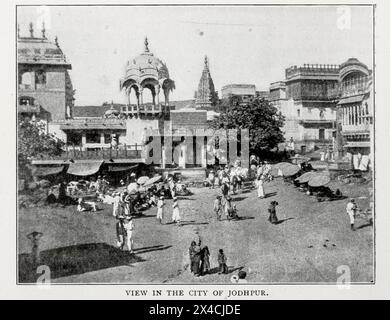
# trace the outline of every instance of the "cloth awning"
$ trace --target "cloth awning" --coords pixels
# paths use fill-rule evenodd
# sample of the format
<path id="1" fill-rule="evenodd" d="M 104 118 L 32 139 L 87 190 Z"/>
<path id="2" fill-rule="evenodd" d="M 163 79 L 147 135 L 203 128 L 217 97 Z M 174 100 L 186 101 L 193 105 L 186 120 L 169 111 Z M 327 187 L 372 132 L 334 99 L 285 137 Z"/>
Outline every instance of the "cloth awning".
<path id="1" fill-rule="evenodd" d="M 99 161 L 101 162 L 90 162 L 74 163 L 70 163 L 69 167 L 67 171 L 68 174 L 79 176 L 87 176 L 92 175 L 98 172 L 103 162 L 104 161 Z"/>
<path id="2" fill-rule="evenodd" d="M 109 165 L 108 167 L 108 171 L 111 172 L 119 172 L 132 170 L 137 168 L 138 166 L 139 165 L 123 166 Z"/>
<path id="3" fill-rule="evenodd" d="M 338 102 L 339 106 L 341 104 L 347 104 L 361 102 L 363 99 L 364 95 L 362 93 L 361 95 L 351 96 L 352 97 L 343 98 Z"/>
<path id="4" fill-rule="evenodd" d="M 58 174 L 62 172 L 64 168 L 64 166 L 62 165 L 60 166 L 38 166 L 33 168 L 32 173 L 35 176 L 46 176 Z"/>

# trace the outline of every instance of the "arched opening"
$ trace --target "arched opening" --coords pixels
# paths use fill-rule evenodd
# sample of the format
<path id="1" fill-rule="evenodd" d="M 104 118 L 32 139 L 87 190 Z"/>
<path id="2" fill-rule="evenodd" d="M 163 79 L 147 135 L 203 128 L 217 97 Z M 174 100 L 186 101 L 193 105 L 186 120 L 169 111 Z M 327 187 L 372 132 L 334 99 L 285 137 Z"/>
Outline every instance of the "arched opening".
<path id="1" fill-rule="evenodd" d="M 127 88 L 127 104 L 133 107 L 136 107 L 138 104 L 139 91 L 137 86 L 136 85 L 132 85 Z"/>
<path id="2" fill-rule="evenodd" d="M 342 81 L 345 82 L 349 82 L 355 80 L 353 79 L 358 79 L 366 76 L 366 74 L 361 71 L 356 70 L 348 73 L 343 77 Z"/>
<path id="3" fill-rule="evenodd" d="M 147 78 L 142 81 L 141 84 L 143 91 L 142 97 L 143 103 L 147 109 L 152 109 L 152 107 L 158 103 L 157 90 L 158 82 L 156 79 L 152 78 Z"/>

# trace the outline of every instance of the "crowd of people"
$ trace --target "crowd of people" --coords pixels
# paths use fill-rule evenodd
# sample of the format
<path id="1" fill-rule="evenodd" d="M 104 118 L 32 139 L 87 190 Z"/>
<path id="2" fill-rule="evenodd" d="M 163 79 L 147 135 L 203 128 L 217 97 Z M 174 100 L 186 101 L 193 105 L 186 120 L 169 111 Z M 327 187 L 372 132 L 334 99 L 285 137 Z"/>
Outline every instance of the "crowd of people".
<path id="1" fill-rule="evenodd" d="M 134 243 L 133 236 L 135 228 L 134 218 L 139 212 L 141 208 L 147 208 L 156 207 L 156 219 L 161 224 L 170 224 L 182 226 L 183 214 L 180 209 L 177 193 L 177 181 L 171 176 L 161 183 L 157 183 L 140 192 L 140 185 L 134 172 L 129 178 L 120 182 L 121 187 L 110 193 L 110 184 L 105 176 L 100 176 L 94 181 L 87 184 L 87 188 L 96 193 L 96 197 L 102 201 L 111 196 L 112 216 L 116 218 L 116 246 L 121 250 L 127 249 L 130 253 L 134 253 Z M 210 189 L 220 188 L 213 204 L 213 211 L 217 221 L 226 220 L 239 220 L 237 209 L 231 196 L 237 193 L 242 187 L 242 183 L 246 181 L 255 182 L 249 186 L 255 187 L 259 200 L 267 197 L 263 186 L 268 182 L 273 180 L 272 167 L 266 160 L 262 162 L 255 158 L 250 157 L 250 170 L 244 170 L 239 165 L 220 167 L 215 170 L 209 170 L 207 182 Z M 210 251 L 208 247 L 203 245 L 200 241 L 192 241 L 189 248 L 190 268 L 192 275 L 201 276 L 210 272 Z M 351 230 L 355 231 L 355 220 L 360 214 L 356 202 L 352 199 L 347 205 L 346 209 L 350 222 Z M 77 212 L 87 211 L 96 212 L 99 208 L 96 202 L 87 200 L 81 197 L 77 201 Z M 218 274 L 228 274 L 227 259 L 223 249 L 219 249 L 216 256 L 218 263 Z M 279 222 L 276 212 L 278 201 L 271 201 L 268 208 L 269 215 L 268 220 L 271 224 L 278 224 Z M 231 280 L 235 283 L 245 282 L 246 273 L 242 272 L 237 276 L 233 276 Z M 68 192 L 66 183 L 61 183 L 59 198 L 66 198 Z M 171 211 L 166 208 L 166 198 L 172 198 Z M 322 192 L 326 193 L 325 188 Z"/>

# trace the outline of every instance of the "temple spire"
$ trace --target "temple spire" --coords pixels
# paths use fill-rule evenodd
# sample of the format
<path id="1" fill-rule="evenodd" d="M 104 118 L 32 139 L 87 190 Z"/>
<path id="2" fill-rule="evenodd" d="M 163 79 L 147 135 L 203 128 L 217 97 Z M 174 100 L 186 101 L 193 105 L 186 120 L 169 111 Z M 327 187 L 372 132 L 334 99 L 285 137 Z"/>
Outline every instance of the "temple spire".
<path id="1" fill-rule="evenodd" d="M 209 69 L 208 60 L 207 54 L 204 59 L 205 69 Z"/>
<path id="2" fill-rule="evenodd" d="M 147 52 L 149 52 L 149 47 L 148 49 L 149 42 L 148 44 L 148 39 L 149 38 L 145 37 L 145 42 L 144 40 L 145 47 L 144 51 Z"/>
<path id="3" fill-rule="evenodd" d="M 195 105 L 197 109 L 203 109 L 209 110 L 215 106 L 217 102 L 218 98 L 217 93 L 214 86 L 213 80 L 210 73 L 208 57 L 205 55 L 204 62 L 204 68 L 199 82 L 198 89 L 195 96 Z"/>
<path id="4" fill-rule="evenodd" d="M 33 24 L 31 21 L 29 25 L 30 29 L 29 27 L 30 35 L 30 37 L 33 38 L 34 37 L 34 33 Z"/>

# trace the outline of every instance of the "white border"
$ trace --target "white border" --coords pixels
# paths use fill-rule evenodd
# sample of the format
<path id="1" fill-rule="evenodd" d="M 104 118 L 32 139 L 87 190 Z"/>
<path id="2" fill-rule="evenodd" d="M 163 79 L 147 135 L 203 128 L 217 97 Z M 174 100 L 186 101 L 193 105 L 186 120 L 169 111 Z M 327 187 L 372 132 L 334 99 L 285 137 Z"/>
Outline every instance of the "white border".
<path id="1" fill-rule="evenodd" d="M 375 285 L 353 285 L 348 289 L 340 289 L 335 285 L 251 285 L 247 286 L 227 285 L 134 285 L 55 285 L 42 287 L 34 285 L 16 285 L 16 196 L 15 192 L 16 188 L 15 174 L 16 170 L 15 97 L 15 5 L 32 4 L 106 4 L 110 2 L 97 0 L 91 1 L 72 1 L 72 3 L 61 1 L 47 1 L 41 2 L 28 0 L 18 1 L 1 2 L 1 40 L 3 44 L 0 51 L 2 66 L 1 88 L 2 94 L 2 116 L 0 130 L 2 138 L 0 197 L 2 204 L 0 230 L 0 250 L 1 254 L 0 277 L 0 298 L 5 299 L 125 299 L 133 300 L 142 299 L 226 299 L 227 290 L 265 290 L 269 296 L 257 297 L 253 299 L 381 299 L 390 298 L 390 275 L 389 271 L 390 253 L 388 246 L 390 234 L 390 214 L 386 211 L 386 199 L 390 174 L 387 158 L 390 154 L 386 148 L 389 144 L 390 136 L 386 129 L 390 112 L 386 102 L 386 91 L 389 87 L 387 78 L 390 56 L 390 43 L 388 34 L 390 17 L 390 4 L 385 1 L 307 1 L 294 1 L 293 4 L 360 4 L 376 3 L 376 92 L 376 281 Z M 170 297 L 166 296 L 154 297 L 150 294 L 153 289 L 169 290 L 182 288 L 185 292 L 185 297 Z M 162 1 L 137 1 L 132 3 L 116 0 L 115 4 L 169 4 L 174 2 Z M 148 296 L 127 296 L 125 290 L 148 290 Z M 204 297 L 189 296 L 190 289 L 208 290 L 208 295 Z M 254 4 L 292 4 L 285 1 L 274 1 L 270 2 L 250 1 Z M 210 2 L 192 0 L 179 3 L 192 3 L 205 4 Z M 214 1 L 215 4 L 233 4 L 238 2 L 228 1 Z M 224 290 L 222 296 L 213 296 L 213 290 Z M 246 296 L 241 299 L 251 299 Z"/>

